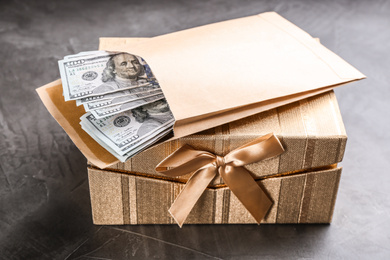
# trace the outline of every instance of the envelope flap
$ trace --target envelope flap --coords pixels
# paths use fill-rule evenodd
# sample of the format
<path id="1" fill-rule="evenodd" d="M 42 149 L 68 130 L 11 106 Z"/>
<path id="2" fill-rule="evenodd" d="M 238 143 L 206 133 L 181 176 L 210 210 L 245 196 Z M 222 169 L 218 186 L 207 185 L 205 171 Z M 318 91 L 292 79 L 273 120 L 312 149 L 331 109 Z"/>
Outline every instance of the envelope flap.
<path id="1" fill-rule="evenodd" d="M 61 80 L 57 80 L 37 89 L 38 94 L 46 107 L 50 113 L 65 131 L 79 149 L 88 160 L 99 167 L 104 168 L 120 161 L 100 145 L 80 127 L 80 118 L 85 112 L 83 107 L 77 107 L 74 101 L 65 102 L 65 101 L 62 95 L 62 85 Z"/>
<path id="2" fill-rule="evenodd" d="M 276 98 L 363 78 L 362 74 L 339 57 L 328 50 L 309 35 L 274 12 L 257 15 L 218 23 L 160 36 L 144 41 L 140 44 L 116 44 L 104 46 L 109 50 L 122 51 L 136 54 L 144 58 L 150 66 L 159 81 L 173 113 L 177 121 L 256 103 Z"/>

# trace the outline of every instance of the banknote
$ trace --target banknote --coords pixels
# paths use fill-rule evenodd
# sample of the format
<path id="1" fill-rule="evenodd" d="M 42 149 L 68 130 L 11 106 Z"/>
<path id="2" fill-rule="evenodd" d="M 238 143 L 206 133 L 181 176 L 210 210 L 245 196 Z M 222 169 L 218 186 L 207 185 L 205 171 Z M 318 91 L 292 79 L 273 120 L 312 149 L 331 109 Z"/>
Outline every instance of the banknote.
<path id="1" fill-rule="evenodd" d="M 153 131 L 142 137 L 141 136 L 142 139 L 137 140 L 125 147 L 120 151 L 119 152 L 120 155 L 124 155 L 129 153 L 135 148 L 133 147 L 138 147 L 138 146 L 148 142 L 153 139 L 154 139 L 154 137 L 158 136 L 162 133 L 167 131 L 168 129 L 172 130 L 173 128 L 173 120 L 172 120 L 157 128 L 154 128 Z"/>
<path id="2" fill-rule="evenodd" d="M 91 56 L 89 55 L 104 54 L 108 52 L 104 51 L 83 51 L 85 52 L 81 52 L 77 54 L 70 55 L 64 56 L 64 60 L 76 59 L 80 57 Z"/>
<path id="3" fill-rule="evenodd" d="M 161 138 L 164 133 L 167 134 L 171 129 L 172 131 L 173 122 L 168 122 L 156 129 L 152 132 L 138 140 L 134 140 L 126 146 L 119 149 L 114 145 L 106 140 L 105 136 L 102 136 L 101 133 L 94 130 L 93 127 L 84 121 L 82 121 L 81 124 L 82 128 L 92 137 L 96 140 L 99 144 L 104 143 L 103 147 L 110 151 L 121 156 L 129 156 L 135 152 L 138 148 L 151 143 L 152 140 L 155 140 L 156 137 Z M 110 147 L 108 148 L 105 147 Z"/>
<path id="4" fill-rule="evenodd" d="M 97 96 L 122 90 L 136 88 L 151 82 L 156 82 L 150 68 L 142 58 L 138 56 L 126 53 L 112 53 L 99 51 L 91 54 L 84 54 L 72 56 L 58 62 L 62 82 L 65 101 L 74 100 L 91 96 Z"/>
<path id="5" fill-rule="evenodd" d="M 101 119 L 96 118 L 89 112 L 81 117 L 81 125 L 89 129 L 101 140 L 117 153 L 123 155 L 129 152 L 134 143 L 142 140 L 146 141 L 153 138 L 167 129 L 172 127 L 174 122 L 173 116 L 165 100 L 160 100 L 145 106 L 130 110 L 111 116 L 105 117 Z"/>
<path id="6" fill-rule="evenodd" d="M 92 102 L 99 102 L 99 101 L 112 99 L 123 96 L 135 94 L 139 94 L 148 92 L 156 90 L 161 90 L 160 85 L 156 83 L 152 83 L 154 84 L 149 84 L 141 85 L 137 88 L 120 91 L 111 93 L 94 96 L 78 99 L 76 101 L 76 105 L 79 106 L 83 104 L 89 103 Z"/>
<path id="7" fill-rule="evenodd" d="M 98 137 L 94 133 L 93 129 L 86 125 L 82 124 L 81 125 L 82 129 L 88 133 L 92 138 L 104 148 L 117 158 L 119 161 L 124 162 L 129 158 L 141 152 L 149 147 L 172 132 L 172 127 L 169 128 L 154 136 L 154 137 L 143 142 L 138 142 L 134 143 L 130 151 L 123 155 L 121 155 L 115 151 Z"/>
<path id="8" fill-rule="evenodd" d="M 87 112 L 81 117 L 80 125 L 93 139 L 122 162 L 149 147 L 162 138 L 172 132 L 175 120 L 166 101 L 163 93 L 148 64 L 140 57 L 126 53 L 117 53 L 102 51 L 87 51 L 72 55 L 65 56 L 63 60 L 59 61 L 59 65 L 63 88 L 63 94 L 65 101 L 76 100 L 76 104 L 84 106 Z"/>
<path id="9" fill-rule="evenodd" d="M 102 109 L 111 106 L 118 105 L 129 102 L 136 101 L 148 98 L 152 98 L 152 97 L 157 95 L 161 96 L 163 91 L 159 90 L 154 90 L 156 91 L 151 91 L 143 93 L 137 94 L 122 96 L 112 99 L 104 100 L 102 101 L 92 102 L 84 104 L 85 111 L 90 111 L 98 109 Z M 156 100 L 158 100 L 153 98 L 152 101 Z M 141 103 L 142 106 L 144 104 L 142 103 Z M 148 102 L 143 103 L 145 104 Z"/>
<path id="10" fill-rule="evenodd" d="M 162 94 L 152 95 L 154 96 L 145 97 L 140 99 L 134 100 L 120 104 L 111 106 L 107 106 L 102 108 L 98 108 L 93 110 L 88 111 L 93 114 L 95 118 L 100 119 L 108 116 L 117 114 L 126 111 L 131 110 L 138 107 L 154 102 L 158 100 L 164 99 L 164 95 Z"/>
<path id="11" fill-rule="evenodd" d="M 167 137 L 173 136 L 173 125 L 170 126 L 170 127 L 158 134 L 153 136 L 152 138 L 147 140 L 147 141 L 140 144 L 136 146 L 131 150 L 124 155 L 126 157 L 125 160 L 130 159 L 128 158 L 132 157 L 146 149 L 160 140 Z"/>

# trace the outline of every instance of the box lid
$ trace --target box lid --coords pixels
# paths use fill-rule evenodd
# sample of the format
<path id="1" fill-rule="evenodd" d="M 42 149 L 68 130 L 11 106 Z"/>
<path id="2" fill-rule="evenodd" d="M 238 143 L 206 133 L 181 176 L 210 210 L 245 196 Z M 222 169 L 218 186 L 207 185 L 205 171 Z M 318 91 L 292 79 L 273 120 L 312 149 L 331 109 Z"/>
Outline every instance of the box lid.
<path id="1" fill-rule="evenodd" d="M 222 156 L 260 136 L 273 132 L 281 141 L 286 151 L 281 156 L 244 166 L 251 172 L 256 179 L 277 174 L 288 174 L 313 168 L 326 166 L 338 163 L 343 159 L 347 138 L 335 94 L 332 91 L 325 93 L 242 119 L 185 137 L 159 144 L 135 156 L 124 163 L 115 164 L 106 169 L 121 172 L 129 172 L 162 178 L 171 179 L 175 177 L 168 177 L 156 172 L 155 168 L 157 164 L 177 149 L 186 144 L 196 149 L 203 150 Z M 211 185 L 219 185 L 224 183 L 220 177 L 216 177 Z M 178 181 L 186 182 L 190 174 L 174 178 Z"/>

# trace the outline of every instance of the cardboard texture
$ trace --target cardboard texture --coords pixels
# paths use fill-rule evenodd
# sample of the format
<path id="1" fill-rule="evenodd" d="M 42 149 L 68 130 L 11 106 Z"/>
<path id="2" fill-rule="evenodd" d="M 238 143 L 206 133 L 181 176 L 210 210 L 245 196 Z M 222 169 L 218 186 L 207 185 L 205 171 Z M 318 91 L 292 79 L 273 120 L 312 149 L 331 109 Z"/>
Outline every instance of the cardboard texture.
<path id="1" fill-rule="evenodd" d="M 326 93 L 252 116 L 247 118 L 235 121 L 221 126 L 188 136 L 159 144 L 135 156 L 124 163 L 119 163 L 107 168 L 108 170 L 143 174 L 150 177 L 159 176 L 165 179 L 186 182 L 190 175 L 176 177 L 168 177 L 155 171 L 156 165 L 173 152 L 185 144 L 189 145 L 196 149 L 211 152 L 218 155 L 223 156 L 236 148 L 249 142 L 258 137 L 272 132 L 280 139 L 285 151 L 281 156 L 244 166 L 257 178 L 283 173 L 290 172 L 335 164 L 341 161 L 344 154 L 347 138 L 335 94 L 331 91 Z M 217 177 L 211 185 L 223 184 L 222 178 Z"/>
<path id="2" fill-rule="evenodd" d="M 174 128 L 174 138 L 178 138 L 303 99 L 332 89 L 346 83 L 366 77 L 335 54 L 330 51 L 309 35 L 277 14 L 271 12 L 204 26 L 143 40 L 131 38 L 102 38 L 100 48 L 112 51 L 125 51 L 143 57 L 150 66 L 159 81 L 176 120 Z M 61 81 L 57 80 L 38 89 L 38 93 L 51 114 L 57 120 L 84 155 L 98 167 L 103 168 L 118 162 L 115 158 L 84 134 L 77 121 L 81 115 L 79 109 L 71 102 L 65 103 L 60 93 Z"/>
<path id="3" fill-rule="evenodd" d="M 168 212 L 168 209 L 185 185 L 177 182 L 156 179 L 104 170 L 89 168 L 88 171 L 93 219 L 94 224 L 101 225 L 146 224 L 176 224 Z M 341 172 L 341 168 L 328 167 L 328 169 L 286 176 L 267 178 L 257 182 L 264 186 L 274 203 L 262 223 L 331 223 Z M 224 224 L 255 223 L 253 218 L 228 188 L 222 188 L 212 189 L 208 188 L 202 195 L 186 220 L 186 224 Z"/>

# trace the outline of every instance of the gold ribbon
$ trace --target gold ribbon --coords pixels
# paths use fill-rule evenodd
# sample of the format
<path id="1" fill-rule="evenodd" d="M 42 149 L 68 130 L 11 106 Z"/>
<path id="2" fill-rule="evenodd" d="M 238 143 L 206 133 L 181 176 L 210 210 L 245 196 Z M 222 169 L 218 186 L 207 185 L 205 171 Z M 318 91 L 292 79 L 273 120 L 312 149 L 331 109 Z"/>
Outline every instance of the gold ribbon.
<path id="1" fill-rule="evenodd" d="M 219 172 L 225 183 L 255 219 L 258 225 L 266 214 L 273 203 L 263 188 L 259 186 L 253 178 L 250 172 L 241 166 L 253 163 L 279 155 L 284 151 L 283 147 L 277 137 L 271 133 L 256 139 L 232 151 L 223 157 L 204 151 L 198 151 L 187 145 L 180 148 L 165 159 L 156 166 L 156 171 L 169 176 L 179 176 L 194 173 L 187 182 L 184 188 L 174 202 L 169 210 L 170 213 L 178 224 L 181 227 L 192 209 L 209 184 Z"/>

